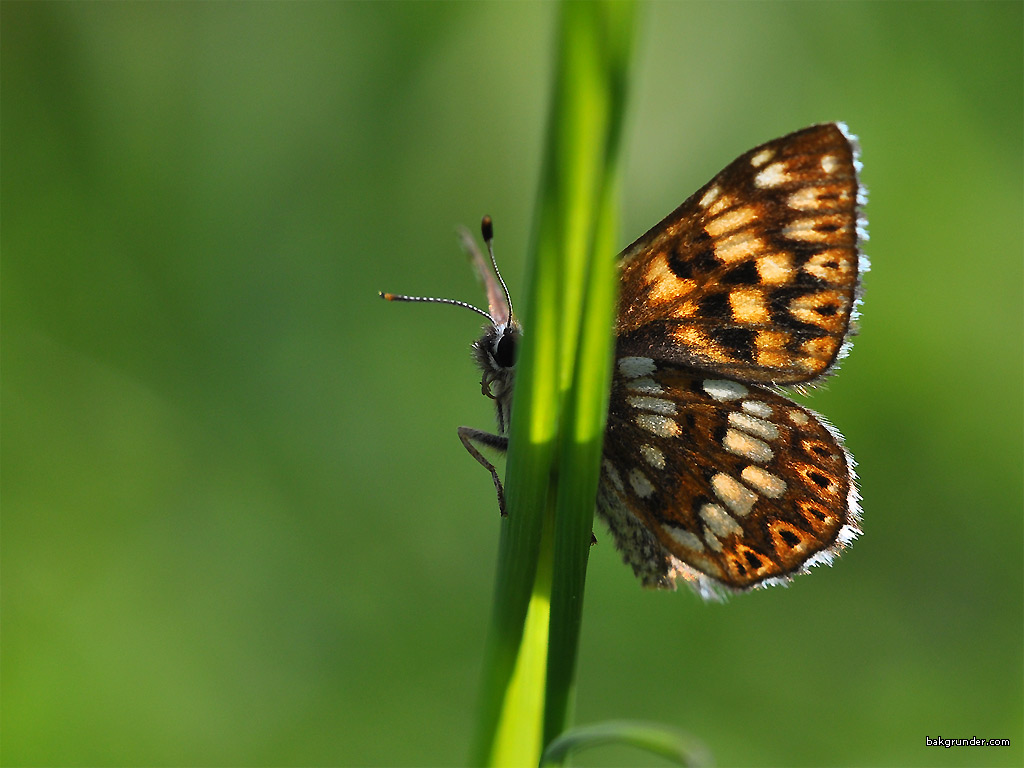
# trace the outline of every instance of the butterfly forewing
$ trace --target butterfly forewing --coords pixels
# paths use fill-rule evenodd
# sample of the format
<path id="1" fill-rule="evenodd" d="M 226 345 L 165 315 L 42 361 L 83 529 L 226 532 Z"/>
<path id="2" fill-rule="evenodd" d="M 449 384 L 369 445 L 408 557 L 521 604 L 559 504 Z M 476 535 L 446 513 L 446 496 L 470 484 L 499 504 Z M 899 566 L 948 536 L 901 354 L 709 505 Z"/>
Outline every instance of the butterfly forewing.
<path id="1" fill-rule="evenodd" d="M 621 293 L 617 326 L 619 355 L 652 356 L 748 383 L 798 384 L 811 381 L 827 371 L 839 357 L 848 334 L 859 289 L 858 218 L 859 193 L 855 144 L 839 124 L 825 124 L 805 129 L 747 151 L 622 254 Z"/>
<path id="2" fill-rule="evenodd" d="M 629 513 L 652 537 L 652 541 L 622 545 L 624 556 L 648 585 L 669 586 L 677 575 L 700 582 L 702 574 L 732 589 L 743 589 L 794 574 L 842 547 L 856 536 L 858 511 L 852 464 L 836 433 L 812 412 L 767 389 L 712 378 L 648 358 L 620 358 L 613 385 L 604 453 L 602 506 L 606 517 Z M 651 550 L 663 549 L 652 568 Z"/>

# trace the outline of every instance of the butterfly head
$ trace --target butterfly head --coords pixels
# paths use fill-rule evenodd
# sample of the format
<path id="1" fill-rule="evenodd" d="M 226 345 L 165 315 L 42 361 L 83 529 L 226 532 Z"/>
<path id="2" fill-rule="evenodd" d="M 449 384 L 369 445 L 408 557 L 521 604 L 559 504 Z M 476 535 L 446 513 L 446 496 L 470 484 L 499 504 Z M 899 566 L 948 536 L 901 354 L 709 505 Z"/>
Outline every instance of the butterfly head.
<path id="1" fill-rule="evenodd" d="M 389 301 L 422 302 L 447 304 L 464 307 L 484 316 L 487 320 L 481 335 L 473 344 L 473 356 L 482 373 L 481 387 L 483 394 L 495 401 L 500 433 L 506 433 L 510 413 L 514 368 L 522 331 L 513 312 L 511 299 L 496 264 L 493 249 L 493 224 L 490 216 L 484 216 L 481 223 L 481 232 L 488 251 L 489 264 L 466 229 L 460 229 L 460 239 L 470 257 L 487 293 L 488 307 L 487 312 L 469 303 L 452 299 L 411 296 L 381 292 L 381 297 Z"/>

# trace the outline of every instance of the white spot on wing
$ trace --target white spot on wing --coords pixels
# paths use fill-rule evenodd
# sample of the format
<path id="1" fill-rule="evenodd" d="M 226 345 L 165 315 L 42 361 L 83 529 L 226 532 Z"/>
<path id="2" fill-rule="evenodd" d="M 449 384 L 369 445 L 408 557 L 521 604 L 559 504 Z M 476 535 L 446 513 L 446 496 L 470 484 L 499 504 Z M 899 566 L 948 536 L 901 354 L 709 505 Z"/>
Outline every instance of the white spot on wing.
<path id="1" fill-rule="evenodd" d="M 741 526 L 719 504 L 707 503 L 701 506 L 699 513 L 701 518 L 715 535 L 723 538 L 730 535 L 741 535 L 743 531 Z"/>
<path id="2" fill-rule="evenodd" d="M 723 473 L 718 473 L 711 478 L 712 487 L 716 495 L 734 514 L 742 517 L 749 513 L 757 499 L 757 494 L 746 487 L 730 476 Z"/>
<path id="3" fill-rule="evenodd" d="M 772 409 L 768 404 L 761 401 L 751 400 L 745 400 L 741 405 L 743 410 L 756 416 L 763 418 L 769 418 L 772 414 Z"/>
<path id="4" fill-rule="evenodd" d="M 673 526 L 667 526 L 665 529 L 672 538 L 685 548 L 698 551 L 704 551 L 705 548 L 703 542 L 694 534 L 684 529 Z"/>
<path id="5" fill-rule="evenodd" d="M 756 175 L 754 181 L 755 185 L 760 188 L 779 186 L 789 181 L 790 177 L 786 170 L 785 162 L 776 162 L 767 166 Z"/>
<path id="6" fill-rule="evenodd" d="M 773 149 L 767 148 L 762 150 L 753 156 L 750 161 L 752 166 L 756 168 L 760 167 L 770 160 L 771 160 L 775 153 Z"/>
<path id="7" fill-rule="evenodd" d="M 617 470 L 606 458 L 603 462 L 603 468 L 614 486 L 620 493 L 625 491 L 624 485 L 620 475 Z"/>
<path id="8" fill-rule="evenodd" d="M 639 413 L 635 418 L 635 422 L 642 428 L 660 437 L 670 438 L 677 437 L 680 433 L 679 424 L 672 419 L 665 416 L 647 413 Z"/>
<path id="9" fill-rule="evenodd" d="M 837 158 L 832 155 L 824 155 L 821 160 L 821 166 L 823 171 L 827 174 L 831 174 L 839 165 Z"/>
<path id="10" fill-rule="evenodd" d="M 723 439 L 723 447 L 730 453 L 761 463 L 766 463 L 774 457 L 774 453 L 768 444 L 743 432 L 733 429 L 728 429 Z"/>
<path id="11" fill-rule="evenodd" d="M 635 379 L 627 383 L 627 388 L 640 393 L 652 395 L 662 394 L 664 390 L 655 380 L 649 377 Z"/>
<path id="12" fill-rule="evenodd" d="M 623 357 L 618 360 L 618 367 L 620 372 L 627 378 L 637 378 L 643 376 L 647 376 L 655 372 L 656 368 L 654 362 L 651 358 L 639 357 Z"/>
<path id="13" fill-rule="evenodd" d="M 676 405 L 673 401 L 660 398 L 644 396 L 632 396 L 627 398 L 627 402 L 633 407 L 639 409 L 669 415 L 674 415 L 677 411 Z"/>
<path id="14" fill-rule="evenodd" d="M 727 401 L 741 398 L 747 395 L 749 391 L 746 387 L 739 383 L 727 380 L 706 380 L 701 383 L 704 391 L 713 398 L 720 401 Z"/>
<path id="15" fill-rule="evenodd" d="M 640 448 L 640 452 L 646 462 L 656 469 L 663 470 L 666 464 L 664 455 L 660 449 L 648 444 L 643 444 Z"/>
<path id="16" fill-rule="evenodd" d="M 701 198 L 698 204 L 702 209 L 705 209 L 715 201 L 720 193 L 720 187 L 716 184 L 709 188 Z"/>
<path id="17" fill-rule="evenodd" d="M 709 527 L 704 530 L 704 540 L 712 550 L 719 552 L 724 551 L 721 543 Z"/>
<path id="18" fill-rule="evenodd" d="M 749 465 L 742 470 L 740 476 L 745 483 L 768 498 L 779 498 L 787 491 L 787 483 L 777 476 L 760 467 Z"/>
<path id="19" fill-rule="evenodd" d="M 632 469 L 629 474 L 629 480 L 630 484 L 637 496 L 643 499 L 652 495 L 654 491 L 654 487 L 645 475 L 636 469 Z"/>
<path id="20" fill-rule="evenodd" d="M 769 440 L 773 440 L 779 438 L 779 430 L 777 426 L 771 422 L 740 412 L 731 412 L 728 416 L 729 423 L 734 427 L 755 436 Z"/>

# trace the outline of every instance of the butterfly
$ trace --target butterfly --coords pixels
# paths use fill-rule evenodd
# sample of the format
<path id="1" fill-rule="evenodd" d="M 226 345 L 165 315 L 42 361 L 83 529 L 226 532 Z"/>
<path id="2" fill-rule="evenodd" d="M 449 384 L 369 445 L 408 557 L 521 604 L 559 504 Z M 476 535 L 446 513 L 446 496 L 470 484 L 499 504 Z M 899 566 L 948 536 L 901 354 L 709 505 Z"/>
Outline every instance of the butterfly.
<path id="1" fill-rule="evenodd" d="M 738 158 L 619 255 L 620 294 L 615 329 L 615 359 L 596 508 L 628 564 L 646 587 L 674 588 L 681 579 L 706 599 L 783 582 L 817 564 L 828 563 L 860 534 L 860 506 L 853 461 L 839 432 L 819 415 L 789 399 L 782 387 L 802 387 L 825 378 L 847 353 L 856 329 L 862 276 L 869 266 L 859 247 L 866 238 L 858 142 L 841 122 L 815 125 L 755 147 Z M 480 453 L 481 446 L 505 451 L 512 401 L 516 353 L 522 332 L 494 258 L 492 222 L 485 216 L 481 227 L 489 264 L 465 230 L 461 236 L 487 291 L 488 312 L 462 301 L 381 293 L 386 300 L 435 302 L 467 307 L 488 319 L 472 353 L 482 372 L 481 391 L 496 403 L 498 434 L 460 426 L 458 434 L 467 451 L 491 473 L 503 515 L 505 498 L 497 469 Z"/>

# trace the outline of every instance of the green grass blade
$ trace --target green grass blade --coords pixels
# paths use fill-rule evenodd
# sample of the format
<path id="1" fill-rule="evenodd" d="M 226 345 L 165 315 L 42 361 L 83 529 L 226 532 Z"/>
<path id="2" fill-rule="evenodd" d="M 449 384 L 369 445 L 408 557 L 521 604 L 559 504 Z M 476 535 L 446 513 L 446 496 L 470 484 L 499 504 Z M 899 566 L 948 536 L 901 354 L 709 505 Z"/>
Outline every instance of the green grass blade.
<path id="1" fill-rule="evenodd" d="M 583 157 L 580 179 L 587 179 L 575 199 L 576 219 L 588 234 L 582 262 L 567 274 L 567 281 L 581 284 L 581 311 L 565 320 L 577 328 L 575 363 L 561 433 L 546 704 L 545 709 L 545 744 L 555 738 L 568 725 L 573 694 L 585 582 L 608 401 L 613 351 L 612 333 L 617 297 L 617 271 L 615 263 L 617 220 L 617 159 L 622 125 L 635 7 L 628 2 L 595 7 L 574 3 L 566 11 L 587 16 L 573 24 L 591 55 L 577 57 L 578 72 L 574 78 L 579 99 L 585 102 L 590 143 L 576 150 Z"/>
<path id="2" fill-rule="evenodd" d="M 677 730 L 658 724 L 633 721 L 608 721 L 608 722 L 575 728 L 567 732 L 548 745 L 540 763 L 542 767 L 563 764 L 570 754 L 598 746 L 615 745 L 631 746 L 663 757 L 680 765 L 696 768 L 712 765 L 711 754 L 701 742 Z"/>
<path id="3" fill-rule="evenodd" d="M 578 633 L 578 605 L 574 607 L 576 627 L 559 635 L 560 659 L 572 659 L 567 668 L 560 660 L 554 669 L 571 671 L 558 682 L 559 694 L 552 699 L 545 686 L 551 668 L 548 655 L 556 522 L 552 478 L 556 477 L 561 411 L 574 376 L 577 342 L 595 242 L 611 240 L 610 230 L 597 228 L 600 210 L 607 208 L 611 187 L 606 181 L 606 164 L 618 133 L 619 117 L 611 118 L 612 104 L 619 110 L 625 77 L 620 62 L 619 25 L 631 30 L 632 3 L 567 3 L 561 6 L 555 79 L 544 164 L 525 296 L 516 309 L 525 329 L 518 359 L 506 478 L 507 519 L 503 519 L 493 609 L 473 763 L 492 765 L 536 765 L 546 737 L 544 710 L 551 700 L 560 701 L 557 722 L 564 722 Z M 603 332 L 605 367 L 610 354 L 611 316 L 614 294 L 597 301 L 586 299 L 601 320 L 595 327 L 595 340 Z M 584 424 L 582 445 L 589 451 L 589 463 L 596 469 L 601 429 L 591 415 L 589 421 L 573 417 L 565 425 Z M 605 390 L 573 397 L 588 412 L 601 410 L 596 403 L 607 396 L 607 373 L 594 384 Z M 592 515 L 597 476 L 592 468 L 590 479 L 575 471 L 573 482 L 589 488 L 588 513 Z M 584 577 L 587 549 L 581 547 L 582 567 L 573 569 L 574 579 Z M 585 527 L 588 545 L 590 524 L 576 511 L 576 528 Z M 606 275 L 593 277 L 606 290 L 615 283 Z M 595 356 L 593 339 L 588 342 L 588 356 Z M 606 258 L 610 265 L 612 249 L 605 242 Z"/>
<path id="4" fill-rule="evenodd" d="M 547 661 L 547 633 L 550 596 L 550 568 L 554 499 L 550 485 L 554 467 L 559 414 L 560 304 L 563 268 L 559 257 L 562 243 L 559 168 L 553 147 L 559 119 L 553 107 L 550 121 L 533 238 L 526 270 L 526 291 L 516 308 L 525 330 L 517 361 L 516 386 L 505 482 L 508 517 L 502 521 L 492 617 L 487 649 L 477 732 L 471 763 L 478 765 L 536 765 L 542 750 L 544 681 Z M 537 577 L 542 548 L 547 561 Z"/>

